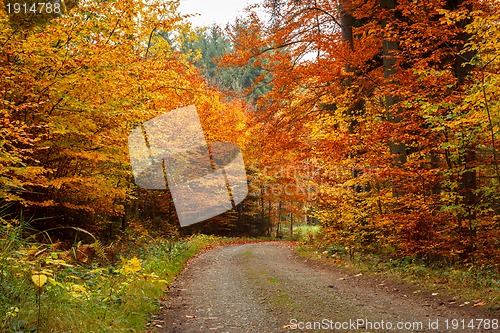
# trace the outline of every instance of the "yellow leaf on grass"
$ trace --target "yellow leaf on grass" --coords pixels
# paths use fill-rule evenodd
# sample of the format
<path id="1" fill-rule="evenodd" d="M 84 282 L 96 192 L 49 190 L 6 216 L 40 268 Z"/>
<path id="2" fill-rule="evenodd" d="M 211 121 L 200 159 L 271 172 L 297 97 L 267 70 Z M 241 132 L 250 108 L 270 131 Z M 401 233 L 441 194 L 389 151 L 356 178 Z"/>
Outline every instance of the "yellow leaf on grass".
<path id="1" fill-rule="evenodd" d="M 84 293 L 86 292 L 86 288 L 84 286 L 76 284 L 73 284 L 71 287 L 72 291 L 75 292 L 79 292 Z"/>
<path id="2" fill-rule="evenodd" d="M 142 266 L 140 261 L 137 257 L 133 257 L 132 259 L 126 261 L 126 264 L 123 265 L 122 269 L 125 274 L 132 274 L 141 270 Z"/>
<path id="3" fill-rule="evenodd" d="M 47 281 L 47 276 L 43 274 L 33 274 L 31 277 L 31 278 L 33 282 L 36 286 L 41 288 Z"/>
<path id="4" fill-rule="evenodd" d="M 65 287 L 61 282 L 59 282 L 52 278 L 48 278 L 48 282 L 53 285 L 58 286 L 62 288 L 66 288 Z"/>

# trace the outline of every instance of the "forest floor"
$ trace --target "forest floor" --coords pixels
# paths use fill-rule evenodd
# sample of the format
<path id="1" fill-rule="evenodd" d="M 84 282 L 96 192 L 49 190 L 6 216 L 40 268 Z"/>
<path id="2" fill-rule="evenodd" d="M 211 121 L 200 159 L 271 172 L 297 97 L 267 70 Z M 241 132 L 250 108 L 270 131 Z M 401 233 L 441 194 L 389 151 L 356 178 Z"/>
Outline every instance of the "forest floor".
<path id="1" fill-rule="evenodd" d="M 287 332 L 292 330 L 314 332 L 500 332 L 498 325 L 500 313 L 489 311 L 482 307 L 447 296 L 445 292 L 433 293 L 421 290 L 416 286 L 375 275 L 366 275 L 298 256 L 292 247 L 280 242 L 266 242 L 223 246 L 201 254 L 190 261 L 183 272 L 174 282 L 169 290 L 161 313 L 150 323 L 162 333 L 181 332 L 191 333 L 204 332 Z"/>

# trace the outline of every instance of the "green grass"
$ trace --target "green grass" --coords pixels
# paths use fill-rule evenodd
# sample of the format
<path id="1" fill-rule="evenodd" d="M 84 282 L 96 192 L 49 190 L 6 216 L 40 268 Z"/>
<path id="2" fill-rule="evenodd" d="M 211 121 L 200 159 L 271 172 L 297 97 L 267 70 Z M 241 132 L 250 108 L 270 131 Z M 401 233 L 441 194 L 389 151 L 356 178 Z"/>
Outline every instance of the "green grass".
<path id="1" fill-rule="evenodd" d="M 246 252 L 242 253 L 242 256 L 248 259 L 249 258 L 253 257 L 254 255 L 255 254 L 251 251 L 244 251 Z"/>
<path id="2" fill-rule="evenodd" d="M 116 265 L 82 265 L 74 263 L 67 259 L 67 254 L 51 249 L 50 245 L 30 244 L 22 240 L 21 236 L 23 226 L 0 225 L 0 332 L 18 333 L 31 332 L 69 332 L 73 333 L 112 332 L 143 332 L 152 314 L 159 311 L 160 307 L 159 301 L 172 280 L 183 268 L 186 261 L 205 247 L 229 240 L 201 235 L 178 241 L 156 240 L 130 251 Z M 35 272 L 48 278 L 47 282 L 40 288 L 33 283 L 32 276 Z"/>
<path id="3" fill-rule="evenodd" d="M 298 225 L 293 227 L 293 239 L 309 243 L 313 242 L 318 234 L 321 232 L 321 227 L 319 226 L 303 225 Z"/>
<path id="4" fill-rule="evenodd" d="M 273 283 L 278 283 L 279 282 L 277 278 L 272 278 L 274 277 L 270 278 L 269 277 L 268 282 Z"/>
<path id="5" fill-rule="evenodd" d="M 288 311 L 294 311 L 298 309 L 299 308 L 298 304 L 296 304 L 286 292 L 278 292 L 271 296 L 270 301 L 277 309 Z"/>

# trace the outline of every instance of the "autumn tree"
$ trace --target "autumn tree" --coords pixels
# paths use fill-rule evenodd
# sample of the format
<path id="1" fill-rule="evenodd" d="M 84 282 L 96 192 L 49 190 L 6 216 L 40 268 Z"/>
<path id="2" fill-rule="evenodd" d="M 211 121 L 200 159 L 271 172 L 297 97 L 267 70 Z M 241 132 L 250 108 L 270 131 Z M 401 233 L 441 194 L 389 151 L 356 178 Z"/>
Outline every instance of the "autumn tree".
<path id="1" fill-rule="evenodd" d="M 335 1 L 266 1 L 263 6 L 274 17 L 269 24 L 254 19 L 250 28 L 234 43 L 238 46 L 234 63 L 264 58 L 265 69 L 273 75 L 272 90 L 258 101 L 262 126 L 279 132 L 269 150 L 263 150 L 263 161 L 293 148 L 296 156 L 313 163 L 319 171 L 315 177 L 318 193 L 316 214 L 323 222 L 326 239 L 360 251 L 390 249 L 389 255 L 414 255 L 430 260 L 474 260 L 491 252 L 491 245 L 498 236 L 490 221 L 496 217 L 498 204 L 493 201 L 490 190 L 496 187 L 497 158 L 494 101 L 496 90 L 481 79 L 494 80 L 494 47 L 484 41 L 485 31 L 494 36 L 496 32 L 494 11 L 497 5 L 474 1 L 434 1 L 423 3 L 404 1 Z M 488 65 L 478 65 L 485 56 L 490 58 Z M 289 159 L 280 159 L 277 163 L 298 163 Z M 481 56 L 474 55 L 484 47 Z"/>
<path id="2" fill-rule="evenodd" d="M 0 200 L 13 205 L 12 211 L 23 209 L 24 216 L 36 218 L 38 228 L 59 225 L 81 226 L 94 231 L 107 231 L 114 221 L 124 226 L 123 217 L 141 213 L 134 200 L 150 201 L 149 207 L 155 203 L 150 199 L 151 193 L 139 192 L 133 183 L 127 146 L 129 131 L 148 119 L 182 106 L 193 104 L 197 106 L 206 134 L 210 140 L 233 142 L 241 139 L 237 133 L 245 128 L 244 107 L 237 103 L 232 105 L 225 102 L 219 92 L 208 87 L 186 55 L 179 51 L 180 40 L 165 39 L 163 33 L 167 31 L 177 36 L 187 33 L 188 27 L 177 12 L 178 1 L 144 3 L 140 1 L 132 0 L 120 2 L 84 2 L 42 22 L 22 28 L 3 10 L 0 15 L 0 61 L 2 101 L 1 107 L 2 123 L 0 146 Z M 169 205 L 161 210 L 172 218 L 171 223 L 176 223 Z M 148 212 L 154 217 L 160 202 Z M 157 198 L 169 199 L 163 195 Z"/>

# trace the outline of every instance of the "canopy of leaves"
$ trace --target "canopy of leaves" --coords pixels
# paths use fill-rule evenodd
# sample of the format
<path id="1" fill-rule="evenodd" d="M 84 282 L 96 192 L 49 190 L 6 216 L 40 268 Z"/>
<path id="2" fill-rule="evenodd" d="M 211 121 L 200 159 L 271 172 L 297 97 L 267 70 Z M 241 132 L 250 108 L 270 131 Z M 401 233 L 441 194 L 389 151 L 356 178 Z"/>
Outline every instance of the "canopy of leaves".
<path id="1" fill-rule="evenodd" d="M 24 207 L 25 215 L 47 218 L 43 224 L 86 225 L 97 229 L 105 227 L 105 219 L 123 216 L 139 194 L 133 183 L 127 147 L 127 139 L 131 129 L 143 122 L 172 109 L 191 104 L 197 105 L 208 140 L 234 142 L 242 137 L 238 134 L 245 126 L 246 117 L 241 103 L 223 103 L 220 93 L 206 85 L 186 55 L 178 51 L 179 39 L 167 40 L 159 33 L 167 31 L 176 36 L 185 35 L 189 29 L 177 12 L 178 1 L 126 1 L 87 1 L 43 22 L 38 22 L 22 28 L 4 10 L 0 14 L 0 115 L 0 201 L 12 202 L 18 207 Z"/>
<path id="2" fill-rule="evenodd" d="M 259 21 L 256 15 L 250 17 L 245 29 L 233 31 L 234 55 L 225 60 L 233 64 L 243 64 L 258 59 L 265 71 L 272 74 L 271 90 L 258 100 L 259 120 L 254 127 L 258 149 L 260 177 L 267 185 L 284 189 L 292 183 L 310 184 L 311 191 L 294 191 L 292 196 L 286 191 L 267 193 L 266 198 L 274 202 L 273 209 L 281 207 L 280 202 L 298 202 L 322 221 L 327 243 L 339 243 L 355 251 L 384 251 L 389 255 L 413 255 L 428 259 L 473 262 L 477 260 L 497 264 L 499 239 L 500 189 L 498 146 L 500 120 L 498 98 L 498 4 L 480 1 L 432 1 L 428 2 L 396 1 L 265 1 L 262 6 L 273 18 L 270 23 Z M 291 177 L 270 170 L 275 170 L 294 170 Z"/>

